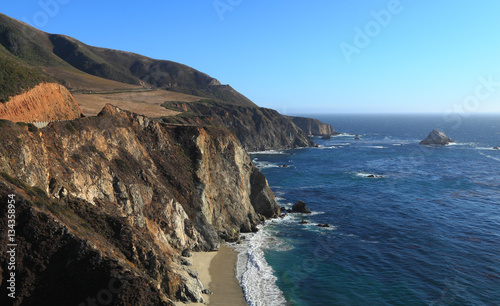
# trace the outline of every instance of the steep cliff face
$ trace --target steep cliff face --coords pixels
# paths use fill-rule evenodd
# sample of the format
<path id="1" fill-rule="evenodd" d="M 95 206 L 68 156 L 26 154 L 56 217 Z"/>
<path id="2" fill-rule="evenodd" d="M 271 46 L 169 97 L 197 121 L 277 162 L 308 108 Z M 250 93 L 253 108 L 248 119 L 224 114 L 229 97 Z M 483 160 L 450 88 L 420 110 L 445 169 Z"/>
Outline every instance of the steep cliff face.
<path id="1" fill-rule="evenodd" d="M 4 119 L 16 122 L 49 121 L 56 120 L 69 120 L 81 117 L 82 115 L 80 108 L 72 95 L 64 86 L 54 83 L 42 83 L 21 94 L 11 97 L 9 101 L 5 103 L 0 103 L 0 119 Z"/>
<path id="2" fill-rule="evenodd" d="M 98 116 L 65 122 L 55 122 L 43 129 L 0 120 L 0 181 L 2 193 L 1 208 L 6 209 L 5 196 L 12 191 L 19 200 L 19 239 L 23 241 L 18 261 L 21 275 L 18 286 L 24 288 L 18 301 L 47 300 L 78 304 L 107 286 L 109 282 L 126 283 L 116 301 L 142 305 L 171 303 L 168 299 L 202 301 L 201 285 L 189 270 L 180 264 L 179 254 L 183 249 L 212 250 L 219 248 L 220 238 L 235 240 L 240 231 L 253 231 L 261 220 L 278 215 L 279 207 L 262 174 L 256 169 L 236 137 L 224 128 L 174 125 L 169 125 L 107 105 Z M 80 288 L 74 293 L 48 292 L 45 287 L 48 283 L 51 288 Z M 6 253 L 2 251 L 1 266 L 5 267 Z M 6 223 L 2 218 L 1 228 L 6 230 Z M 7 244 L 2 236 L 2 249 Z"/>
<path id="3" fill-rule="evenodd" d="M 326 124 L 316 119 L 301 117 L 290 117 L 290 119 L 308 135 L 321 136 L 330 136 L 338 134 L 333 128 L 330 124 Z"/>
<path id="4" fill-rule="evenodd" d="M 165 122 L 173 122 L 187 124 L 212 125 L 217 125 L 224 126 L 234 133 L 240 140 L 244 148 L 250 151 L 257 151 L 275 149 L 288 149 L 302 147 L 312 146 L 313 142 L 309 140 L 306 133 L 294 123 L 289 117 L 281 115 L 275 110 L 263 108 L 236 106 L 210 100 L 186 103 L 184 102 L 168 102 L 163 105 L 167 108 L 184 112 L 178 116 L 165 118 Z"/>

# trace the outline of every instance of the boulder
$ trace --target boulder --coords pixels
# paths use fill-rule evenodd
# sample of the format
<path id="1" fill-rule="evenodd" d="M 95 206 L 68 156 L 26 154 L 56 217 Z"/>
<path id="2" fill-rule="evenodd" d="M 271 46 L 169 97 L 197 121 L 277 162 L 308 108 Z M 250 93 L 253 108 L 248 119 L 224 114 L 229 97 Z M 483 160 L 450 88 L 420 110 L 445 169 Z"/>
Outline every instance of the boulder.
<path id="1" fill-rule="evenodd" d="M 307 221 L 303 219 L 300 223 L 301 224 L 308 224 L 308 221 Z"/>
<path id="2" fill-rule="evenodd" d="M 182 252 L 182 256 L 185 257 L 191 257 L 192 255 L 192 254 L 189 249 L 186 249 Z"/>
<path id="3" fill-rule="evenodd" d="M 420 142 L 419 144 L 422 145 L 447 145 L 454 142 L 451 138 L 447 137 L 444 132 L 442 132 L 436 129 L 433 130 L 433 131 L 429 133 L 428 137 Z"/>
<path id="4" fill-rule="evenodd" d="M 493 147 L 494 150 L 500 150 L 500 148 L 498 147 Z"/>
<path id="5" fill-rule="evenodd" d="M 211 295 L 214 293 L 209 289 L 203 289 L 202 292 L 204 294 Z"/>
<path id="6" fill-rule="evenodd" d="M 311 211 L 306 208 L 306 203 L 302 201 L 298 201 L 292 206 L 292 210 L 293 212 L 306 213 L 311 213 Z"/>
<path id="7" fill-rule="evenodd" d="M 316 226 L 321 227 L 325 227 L 326 228 L 331 226 L 327 223 L 325 224 L 319 224 Z"/>

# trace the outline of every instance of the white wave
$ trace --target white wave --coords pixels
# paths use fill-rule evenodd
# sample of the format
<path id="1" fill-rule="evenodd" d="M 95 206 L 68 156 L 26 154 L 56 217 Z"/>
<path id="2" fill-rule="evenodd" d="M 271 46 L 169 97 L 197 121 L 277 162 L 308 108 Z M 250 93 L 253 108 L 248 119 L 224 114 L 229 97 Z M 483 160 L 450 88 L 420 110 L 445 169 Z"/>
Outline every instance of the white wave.
<path id="1" fill-rule="evenodd" d="M 369 148 L 384 149 L 388 147 L 380 146 L 365 146 L 365 147 Z"/>
<path id="2" fill-rule="evenodd" d="M 281 166 L 273 163 L 257 161 L 255 158 L 253 161 L 255 165 L 258 169 L 271 168 L 278 168 Z"/>
<path id="3" fill-rule="evenodd" d="M 330 224 L 329 223 L 329 227 L 322 227 L 318 226 L 322 223 L 317 223 L 311 222 L 303 225 L 307 228 L 307 229 L 315 231 L 324 230 L 337 230 L 337 227 Z"/>
<path id="4" fill-rule="evenodd" d="M 284 151 L 280 150 L 268 150 L 266 151 L 262 151 L 248 152 L 249 155 L 264 155 L 281 154 L 288 154 Z"/>
<path id="5" fill-rule="evenodd" d="M 353 174 L 357 176 L 359 177 L 368 178 L 382 178 L 386 176 L 370 173 L 357 172 Z"/>
<path id="6" fill-rule="evenodd" d="M 285 305 L 286 301 L 281 290 L 277 287 L 273 269 L 267 263 L 264 256 L 264 251 L 270 244 L 270 240 L 274 240 L 264 228 L 259 228 L 261 230 L 246 240 L 248 241 L 246 252 L 243 252 L 238 255 L 237 275 L 240 280 L 247 301 L 250 306 L 279 305 Z"/>
<path id="7" fill-rule="evenodd" d="M 379 242 L 380 241 L 375 241 L 363 240 L 359 240 L 362 242 L 367 243 L 378 244 Z"/>
<path id="8" fill-rule="evenodd" d="M 321 145 L 316 148 L 318 149 L 335 149 L 338 147 L 334 146 L 325 146 Z"/>
<path id="9" fill-rule="evenodd" d="M 488 158 L 498 161 L 500 161 L 500 158 L 495 157 L 485 154 L 481 152 L 479 152 L 480 154 Z"/>
<path id="10" fill-rule="evenodd" d="M 496 149 L 495 149 L 492 147 L 476 147 L 473 149 L 479 150 L 494 151 L 499 151 L 500 153 L 500 150 Z"/>

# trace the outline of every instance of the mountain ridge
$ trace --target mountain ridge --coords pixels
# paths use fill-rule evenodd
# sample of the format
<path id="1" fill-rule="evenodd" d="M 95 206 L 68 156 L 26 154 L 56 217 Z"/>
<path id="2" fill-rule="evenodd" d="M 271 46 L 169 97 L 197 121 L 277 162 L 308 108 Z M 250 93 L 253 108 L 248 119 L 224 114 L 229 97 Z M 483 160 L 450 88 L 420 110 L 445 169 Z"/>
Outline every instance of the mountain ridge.
<path id="1" fill-rule="evenodd" d="M 90 75 L 141 87 L 145 85 L 149 86 L 188 94 L 192 94 L 207 98 L 224 100 L 238 105 L 257 106 L 250 100 L 230 87 L 221 85 L 219 81 L 202 72 L 182 64 L 165 60 L 158 60 L 130 52 L 90 46 L 81 42 L 74 38 L 64 35 L 46 33 L 0 13 L 0 43 L 6 51 L 34 66 L 55 68 L 70 73 L 75 68 Z M 45 70 L 47 74 L 56 79 L 61 72 Z M 59 79 L 64 84 L 64 80 Z"/>

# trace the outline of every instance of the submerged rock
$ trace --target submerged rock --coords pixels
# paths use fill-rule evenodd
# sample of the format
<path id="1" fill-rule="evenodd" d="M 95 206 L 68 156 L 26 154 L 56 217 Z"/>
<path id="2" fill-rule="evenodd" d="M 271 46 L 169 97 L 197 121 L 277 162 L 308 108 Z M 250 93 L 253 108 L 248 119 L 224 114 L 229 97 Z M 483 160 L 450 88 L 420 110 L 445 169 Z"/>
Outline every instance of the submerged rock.
<path id="1" fill-rule="evenodd" d="M 454 142 L 451 138 L 447 137 L 444 132 L 442 132 L 436 129 L 433 130 L 433 131 L 429 133 L 428 137 L 420 142 L 419 144 L 422 145 L 447 145 Z"/>
<path id="2" fill-rule="evenodd" d="M 302 201 L 298 201 L 292 206 L 292 210 L 293 212 L 306 213 L 311 213 L 311 211 L 306 208 L 306 203 Z"/>
<path id="3" fill-rule="evenodd" d="M 494 150 L 500 150 L 500 148 L 498 147 L 493 147 Z"/>

